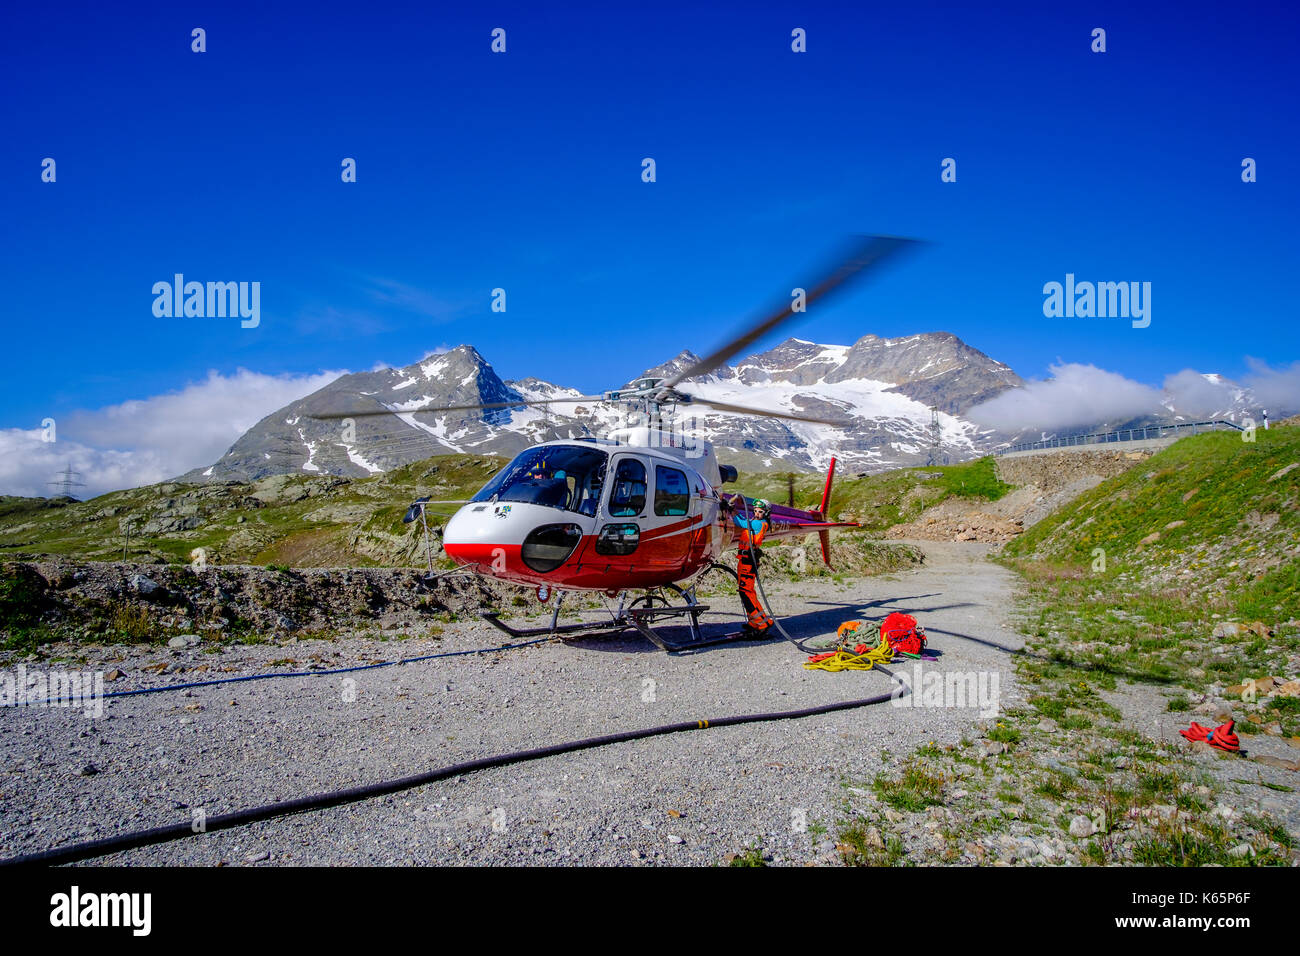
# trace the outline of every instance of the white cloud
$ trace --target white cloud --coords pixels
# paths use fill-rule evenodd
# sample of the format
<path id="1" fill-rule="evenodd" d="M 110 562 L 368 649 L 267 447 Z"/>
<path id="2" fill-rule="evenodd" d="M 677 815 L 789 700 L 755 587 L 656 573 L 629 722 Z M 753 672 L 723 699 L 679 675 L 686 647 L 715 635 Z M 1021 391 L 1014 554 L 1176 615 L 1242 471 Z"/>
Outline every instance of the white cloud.
<path id="1" fill-rule="evenodd" d="M 1246 362 L 1251 371 L 1244 377 L 1244 382 L 1253 392 L 1260 405 L 1269 411 L 1271 417 L 1280 418 L 1300 411 L 1300 360 L 1288 366 L 1276 369 L 1259 360 L 1247 357 Z"/>
<path id="2" fill-rule="evenodd" d="M 1048 432 L 1071 428 L 1113 425 L 1144 416 L 1168 417 L 1172 412 L 1186 419 L 1210 418 L 1233 414 L 1234 409 L 1253 415 L 1266 408 L 1274 419 L 1300 411 L 1300 362 L 1276 369 L 1259 360 L 1246 358 L 1250 371 L 1241 382 L 1188 369 L 1168 375 L 1158 389 L 1090 365 L 1067 363 L 1051 366 L 1051 378 L 1013 389 L 970 409 L 966 416 L 980 425 L 1010 432 L 1036 428 Z"/>
<path id="3" fill-rule="evenodd" d="M 61 492 L 50 484 L 59 479 L 64 469 L 70 466 L 75 473 L 74 478 L 86 486 L 72 489 L 72 494 L 84 498 L 111 490 L 155 482 L 170 476 L 162 459 L 154 449 L 122 450 L 93 448 L 79 442 L 61 439 L 55 442 L 43 442 L 41 430 L 0 429 L 0 493 L 27 496 L 52 496 Z"/>
<path id="4" fill-rule="evenodd" d="M 1221 413 L 1232 406 L 1236 395 L 1241 392 L 1241 386 L 1227 379 L 1217 376 L 1210 378 L 1192 369 L 1186 369 L 1166 377 L 1163 383 L 1163 390 L 1167 399 L 1179 413 L 1192 418 L 1205 418 Z"/>
<path id="5" fill-rule="evenodd" d="M 159 481 L 214 462 L 248 429 L 270 413 L 326 385 L 345 372 L 328 371 L 310 375 L 267 375 L 242 369 L 229 376 L 210 371 L 206 379 L 173 392 L 93 410 L 79 411 L 55 421 L 55 442 L 42 441 L 42 430 L 0 429 L 0 493 L 33 496 L 57 493 L 49 484 L 70 463 L 86 485 L 79 496 L 88 496 Z"/>
<path id="6" fill-rule="evenodd" d="M 1042 381 L 1031 381 L 1021 387 L 1010 389 L 968 411 L 967 417 L 978 424 L 1010 432 L 1028 428 L 1055 429 L 1094 425 L 1105 422 L 1117 422 L 1160 409 L 1161 390 L 1130 380 L 1119 374 L 1088 365 L 1068 363 L 1051 366 L 1052 378 Z"/>

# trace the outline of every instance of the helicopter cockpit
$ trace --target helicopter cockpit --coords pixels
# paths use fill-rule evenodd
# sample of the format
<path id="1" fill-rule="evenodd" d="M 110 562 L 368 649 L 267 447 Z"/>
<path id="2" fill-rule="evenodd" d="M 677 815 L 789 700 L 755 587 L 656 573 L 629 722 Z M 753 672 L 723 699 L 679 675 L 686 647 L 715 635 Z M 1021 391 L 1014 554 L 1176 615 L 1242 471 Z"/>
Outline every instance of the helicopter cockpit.
<path id="1" fill-rule="evenodd" d="M 588 446 L 549 445 L 526 450 L 514 459 L 473 497 L 472 502 L 496 501 L 534 504 L 570 511 L 589 516 L 595 515 L 604 484 L 608 455 L 604 450 Z"/>

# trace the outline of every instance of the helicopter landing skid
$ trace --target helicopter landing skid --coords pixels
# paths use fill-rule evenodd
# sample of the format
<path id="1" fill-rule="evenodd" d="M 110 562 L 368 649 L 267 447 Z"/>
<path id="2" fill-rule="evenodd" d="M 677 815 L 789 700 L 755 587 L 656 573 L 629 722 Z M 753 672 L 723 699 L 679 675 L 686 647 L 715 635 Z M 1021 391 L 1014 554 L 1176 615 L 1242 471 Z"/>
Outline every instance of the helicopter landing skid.
<path id="1" fill-rule="evenodd" d="M 736 632 L 713 638 L 703 638 L 699 626 L 699 614 L 709 609 L 707 605 L 693 604 L 684 606 L 634 608 L 628 612 L 629 619 L 638 632 L 662 650 L 669 653 L 679 653 L 730 642 L 742 638 L 743 634 Z M 660 620 L 683 615 L 688 616 L 692 638 L 684 642 L 671 642 L 656 630 L 653 625 Z"/>
<path id="2" fill-rule="evenodd" d="M 661 650 L 670 653 L 685 652 L 700 648 L 749 639 L 745 632 L 731 632 L 715 638 L 703 638 L 699 625 L 699 615 L 709 609 L 708 605 L 690 604 L 683 606 L 650 606 L 628 609 L 621 616 L 605 621 L 523 628 L 513 627 L 500 619 L 496 612 L 481 612 L 480 617 L 513 638 L 522 639 L 583 634 L 610 634 L 623 631 L 630 625 L 640 634 Z M 688 620 L 692 639 L 682 642 L 671 641 L 654 627 L 658 622 L 685 616 Z"/>
<path id="3" fill-rule="evenodd" d="M 481 618 L 514 638 L 528 638 L 603 631 L 620 631 L 625 629 L 628 622 L 624 620 L 615 620 L 599 622 L 584 622 L 566 625 L 554 625 L 541 627 L 515 628 L 501 620 L 496 612 L 480 612 Z"/>

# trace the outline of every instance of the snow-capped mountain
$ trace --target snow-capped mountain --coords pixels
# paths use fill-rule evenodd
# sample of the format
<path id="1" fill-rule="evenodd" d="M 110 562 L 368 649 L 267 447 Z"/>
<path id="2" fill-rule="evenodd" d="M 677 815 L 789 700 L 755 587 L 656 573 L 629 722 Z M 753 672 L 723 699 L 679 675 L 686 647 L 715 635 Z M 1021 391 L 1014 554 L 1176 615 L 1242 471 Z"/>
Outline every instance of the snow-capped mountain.
<path id="1" fill-rule="evenodd" d="M 833 454 L 852 471 L 874 471 L 927 461 L 932 442 L 931 407 L 937 408 L 943 453 L 955 460 L 972 457 L 992 447 L 998 437 L 961 417 L 963 410 L 1022 382 L 1013 371 L 946 332 L 889 339 L 866 335 L 851 346 L 825 345 L 794 339 L 679 386 L 690 394 L 752 407 L 819 414 L 851 422 L 847 427 L 801 423 L 685 405 L 676 408 L 675 425 L 714 443 L 722 460 L 749 469 L 803 470 L 824 467 Z M 534 378 L 504 382 L 473 346 L 463 345 L 406 367 L 343 376 L 318 391 L 271 414 L 245 433 L 217 463 L 181 477 L 193 481 L 257 478 L 276 473 L 308 473 L 365 476 L 433 455 L 462 452 L 509 455 L 540 441 L 605 434 L 627 423 L 623 405 L 580 400 L 581 391 Z M 450 406 L 527 399 L 560 399 L 575 398 L 549 407 L 447 412 L 413 411 L 427 405 Z M 664 377 L 696 361 L 696 355 L 687 351 L 637 377 Z M 388 409 L 393 413 L 341 420 L 313 418 L 312 414 Z"/>

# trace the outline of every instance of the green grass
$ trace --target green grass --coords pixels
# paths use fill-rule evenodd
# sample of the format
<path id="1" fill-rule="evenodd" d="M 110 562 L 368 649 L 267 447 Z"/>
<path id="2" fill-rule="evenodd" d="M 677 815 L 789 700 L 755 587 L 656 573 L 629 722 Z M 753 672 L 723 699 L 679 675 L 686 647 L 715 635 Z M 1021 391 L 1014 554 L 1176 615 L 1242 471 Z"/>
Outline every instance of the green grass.
<path id="1" fill-rule="evenodd" d="M 767 866 L 760 848 L 756 846 L 747 849 L 743 852 L 732 857 L 728 864 L 731 867 L 765 867 Z"/>
<path id="2" fill-rule="evenodd" d="M 1173 867 L 1199 867 L 1211 864 L 1222 866 L 1249 865 L 1249 861 L 1228 856 L 1228 836 L 1221 827 L 1201 826 L 1180 819 L 1156 821 L 1147 835 L 1139 841 L 1134 851 L 1135 862 L 1150 866 Z"/>
<path id="3" fill-rule="evenodd" d="M 1052 770 L 1044 778 L 1035 785 L 1034 792 L 1041 796 L 1056 800 L 1062 800 L 1076 787 L 1071 775 Z"/>
<path id="4" fill-rule="evenodd" d="M 998 500 L 1012 490 L 1012 486 L 1000 480 L 996 475 L 995 460 L 991 457 L 986 457 L 969 463 L 951 466 L 941 466 L 930 470 L 937 471 L 941 476 L 935 484 L 944 491 L 944 497 L 955 497 L 978 498 L 990 501 Z"/>
<path id="5" fill-rule="evenodd" d="M 1001 742 L 1010 745 L 1018 743 L 1023 738 L 1019 729 L 1007 723 L 1000 722 L 987 732 L 988 739 Z"/>
<path id="6" fill-rule="evenodd" d="M 901 774 L 896 778 L 885 774 L 879 775 L 873 783 L 873 790 L 882 801 L 900 810 L 918 812 L 928 807 L 943 804 L 942 791 L 946 778 L 921 760 L 910 758 L 904 764 Z"/>
<path id="7" fill-rule="evenodd" d="M 1184 438 L 1138 465 L 1100 484 L 1026 531 L 1004 549 L 1008 556 L 1053 562 L 1077 569 L 1092 569 L 1098 547 L 1106 552 L 1106 571 L 1089 572 L 1090 578 L 1106 578 L 1130 568 L 1142 568 L 1188 554 L 1201 544 L 1226 540 L 1240 543 L 1236 556 L 1244 557 L 1247 549 L 1295 543 L 1300 525 L 1297 506 L 1299 470 L 1271 483 L 1268 478 L 1286 465 L 1300 459 L 1300 427 L 1281 427 L 1258 433 L 1256 442 L 1243 442 L 1239 433 L 1217 432 Z M 1224 566 L 1195 566 L 1193 570 L 1228 580 L 1236 589 L 1251 592 L 1239 608 L 1244 614 L 1254 607 L 1271 612 L 1279 597 L 1295 599 L 1300 583 L 1300 570 L 1293 563 L 1243 582 L 1243 575 Z M 1277 516 L 1267 530 L 1246 520 L 1250 514 Z M 1140 542 L 1156 533 L 1160 537 L 1145 546 Z"/>
<path id="8" fill-rule="evenodd" d="M 149 610 L 144 607 L 121 603 L 110 605 L 107 615 L 107 633 L 116 641 L 131 643 L 139 643 L 155 640 L 160 631 Z"/>
<path id="9" fill-rule="evenodd" d="M 876 846 L 870 835 L 873 828 L 869 822 L 859 818 L 841 829 L 837 849 L 846 865 L 875 867 L 904 865 L 906 856 L 902 841 L 896 836 L 882 833 L 880 841 L 884 846 Z"/>
<path id="10" fill-rule="evenodd" d="M 1247 785 L 1256 784 L 1276 791 L 1289 793 L 1294 792 L 1294 788 L 1261 779 L 1254 781 L 1243 779 L 1233 778 L 1232 782 Z"/>
<path id="11" fill-rule="evenodd" d="M 0 565 L 0 621 L 12 626 L 32 626 L 39 620 L 40 605 L 43 589 L 37 575 L 29 569 L 4 565 Z"/>
<path id="12" fill-rule="evenodd" d="M 1269 839 L 1285 848 L 1290 849 L 1296 845 L 1296 840 L 1284 826 L 1272 818 L 1255 813 L 1247 813 L 1244 821 Z"/>

